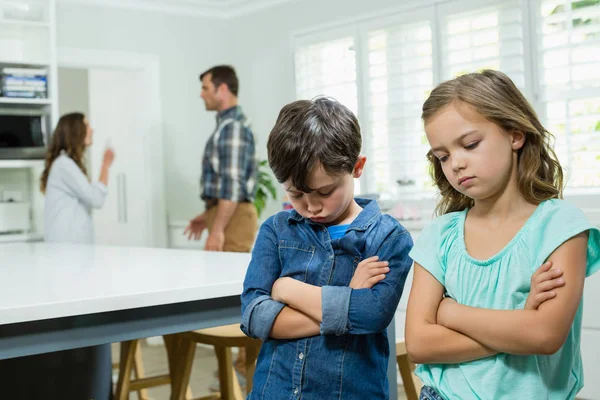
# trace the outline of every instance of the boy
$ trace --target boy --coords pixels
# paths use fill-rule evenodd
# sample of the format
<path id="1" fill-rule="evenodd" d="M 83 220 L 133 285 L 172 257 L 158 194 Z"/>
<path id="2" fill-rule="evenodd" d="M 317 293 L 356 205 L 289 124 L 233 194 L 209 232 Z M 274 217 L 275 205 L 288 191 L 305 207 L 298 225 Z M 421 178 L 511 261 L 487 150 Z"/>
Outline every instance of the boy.
<path id="1" fill-rule="evenodd" d="M 413 244 L 410 234 L 392 217 L 381 214 L 376 202 L 354 198 L 354 178 L 361 177 L 367 157 L 359 154 L 361 146 L 360 128 L 357 119 L 346 107 L 331 99 L 318 98 L 311 101 L 297 101 L 283 107 L 268 140 L 268 156 L 270 166 L 289 197 L 294 210 L 281 212 L 269 218 L 260 229 L 246 277 L 242 297 L 242 329 L 247 335 L 264 341 L 258 360 L 250 399 L 381 399 L 388 399 L 387 370 L 389 351 L 386 329 L 394 316 L 412 260 L 407 256 Z"/>

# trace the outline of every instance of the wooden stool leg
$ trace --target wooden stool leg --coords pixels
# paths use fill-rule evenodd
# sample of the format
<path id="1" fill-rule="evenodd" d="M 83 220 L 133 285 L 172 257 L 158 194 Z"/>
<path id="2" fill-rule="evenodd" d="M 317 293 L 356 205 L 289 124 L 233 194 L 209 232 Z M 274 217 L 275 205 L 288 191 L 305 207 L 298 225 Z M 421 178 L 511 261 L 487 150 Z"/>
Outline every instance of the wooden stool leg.
<path id="1" fill-rule="evenodd" d="M 140 379 L 145 377 L 143 362 L 141 351 L 141 345 L 138 341 L 135 351 L 134 370 L 134 375 L 136 379 Z M 148 396 L 147 389 L 141 389 L 137 392 L 139 400 L 148 400 Z"/>
<path id="2" fill-rule="evenodd" d="M 139 341 L 137 340 L 121 342 L 120 362 L 119 367 L 119 376 L 115 396 L 115 400 L 129 400 L 129 389 L 131 377 L 131 373 L 135 357 L 135 352 Z"/>
<path id="3" fill-rule="evenodd" d="M 404 390 L 406 394 L 407 400 L 418 400 L 418 394 L 413 380 L 412 367 L 408 355 L 404 354 L 397 357 L 397 361 L 400 372 L 402 378 Z"/>
<path id="4" fill-rule="evenodd" d="M 241 388 L 236 372 L 235 367 L 232 367 L 232 377 L 233 395 L 233 399 L 236 400 L 244 400 L 245 397 L 243 396 Z"/>
<path id="5" fill-rule="evenodd" d="M 251 392 L 253 385 L 253 378 L 256 366 L 256 362 L 261 347 L 255 346 L 250 346 L 245 348 L 246 350 L 245 371 L 246 369 L 246 394 L 249 394 Z"/>
<path id="6" fill-rule="evenodd" d="M 171 400 L 184 400 L 193 398 L 189 386 L 189 381 L 195 353 L 196 349 L 196 343 L 179 335 L 170 335 L 164 337 L 169 363 L 169 368 L 171 379 Z"/>
<path id="7" fill-rule="evenodd" d="M 223 346 L 215 346 L 215 352 L 217 357 L 221 398 L 223 400 L 235 400 L 234 391 L 234 369 L 232 365 L 232 358 L 231 349 Z"/>

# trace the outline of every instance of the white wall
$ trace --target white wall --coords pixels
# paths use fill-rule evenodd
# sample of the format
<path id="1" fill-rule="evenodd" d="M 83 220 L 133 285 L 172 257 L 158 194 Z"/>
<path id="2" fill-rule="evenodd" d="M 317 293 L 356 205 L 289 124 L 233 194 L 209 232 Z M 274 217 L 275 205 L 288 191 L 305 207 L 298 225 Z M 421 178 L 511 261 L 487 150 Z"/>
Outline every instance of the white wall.
<path id="1" fill-rule="evenodd" d="M 59 115 L 63 115 L 67 113 L 76 112 L 80 112 L 87 116 L 89 115 L 88 71 L 86 69 L 68 68 L 58 68 L 59 108 Z"/>
<path id="2" fill-rule="evenodd" d="M 353 17 L 357 15 L 399 6 L 394 0 L 374 0 L 367 3 L 360 0 L 330 0 L 326 1 L 305 0 L 292 2 L 226 21 L 131 10 L 59 3 L 57 7 L 57 47 L 114 50 L 158 55 L 160 59 L 161 77 L 162 112 L 164 121 L 167 213 L 171 221 L 186 220 L 204 208 L 198 197 L 202 153 L 206 139 L 214 128 L 214 113 L 207 113 L 199 96 L 200 87 L 197 75 L 212 65 L 228 62 L 236 67 L 240 80 L 240 104 L 253 122 L 259 158 L 266 158 L 266 139 L 281 107 L 294 99 L 293 66 L 290 45 L 291 32 Z M 270 203 L 262 218 L 281 210 L 281 200 Z"/>
<path id="3" fill-rule="evenodd" d="M 226 45 L 227 39 L 221 35 L 225 26 L 222 21 L 149 12 L 59 3 L 57 7 L 57 46 L 90 49 L 113 50 L 157 55 L 160 60 L 160 83 L 163 118 L 164 122 L 165 164 L 167 211 L 170 219 L 188 219 L 204 207 L 199 199 L 199 181 L 204 143 L 214 128 L 214 114 L 206 112 L 199 96 L 200 91 L 199 74 L 214 64 L 231 62 L 231 51 Z"/>

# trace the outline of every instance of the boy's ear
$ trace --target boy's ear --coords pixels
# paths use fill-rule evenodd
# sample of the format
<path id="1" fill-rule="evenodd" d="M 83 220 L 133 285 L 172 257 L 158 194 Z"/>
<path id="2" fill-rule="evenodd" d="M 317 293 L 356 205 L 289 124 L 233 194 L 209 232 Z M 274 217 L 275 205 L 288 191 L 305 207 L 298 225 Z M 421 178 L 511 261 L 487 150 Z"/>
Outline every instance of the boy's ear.
<path id="1" fill-rule="evenodd" d="M 358 178 L 362 175 L 367 158 L 363 155 L 359 155 L 358 160 L 355 164 L 354 169 L 352 174 L 354 178 Z"/>

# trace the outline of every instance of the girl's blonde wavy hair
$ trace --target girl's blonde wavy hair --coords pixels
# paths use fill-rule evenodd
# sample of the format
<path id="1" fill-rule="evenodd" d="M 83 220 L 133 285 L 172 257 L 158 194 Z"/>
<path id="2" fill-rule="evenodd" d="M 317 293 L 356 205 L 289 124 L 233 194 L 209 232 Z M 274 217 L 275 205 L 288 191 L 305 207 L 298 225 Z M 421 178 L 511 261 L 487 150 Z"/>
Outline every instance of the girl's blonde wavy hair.
<path id="1" fill-rule="evenodd" d="M 40 190 L 45 193 L 50 170 L 53 163 L 63 150 L 76 164 L 87 177 L 87 171 L 84 163 L 85 139 L 87 132 L 84 113 L 70 113 L 61 117 L 54 132 L 53 132 L 45 159 L 45 167 L 40 180 Z"/>
<path id="2" fill-rule="evenodd" d="M 437 112 L 454 103 L 466 104 L 487 120 L 496 124 L 506 132 L 519 131 L 526 133 L 525 143 L 518 153 L 518 187 L 526 200 L 534 204 L 553 198 L 562 198 L 563 184 L 563 171 L 550 142 L 554 138 L 543 126 L 532 107 L 509 77 L 502 72 L 491 70 L 484 70 L 480 72 L 463 75 L 442 83 L 435 88 L 425 102 L 422 109 L 422 117 L 425 126 Z M 462 210 L 473 206 L 473 200 L 454 189 L 444 175 L 440 161 L 429 150 L 427 157 L 430 164 L 430 173 L 441 194 L 441 199 L 436 207 L 435 214 L 439 215 Z"/>

